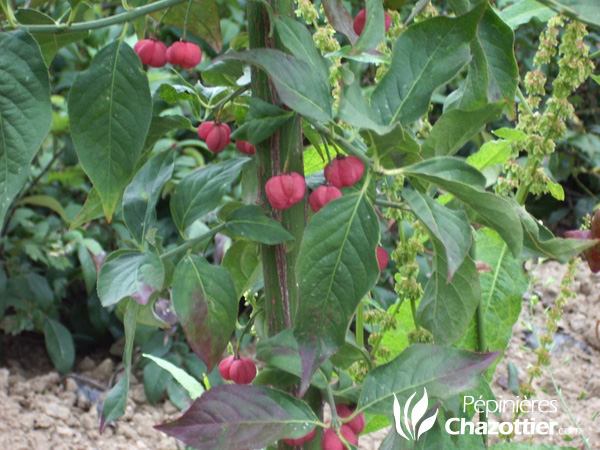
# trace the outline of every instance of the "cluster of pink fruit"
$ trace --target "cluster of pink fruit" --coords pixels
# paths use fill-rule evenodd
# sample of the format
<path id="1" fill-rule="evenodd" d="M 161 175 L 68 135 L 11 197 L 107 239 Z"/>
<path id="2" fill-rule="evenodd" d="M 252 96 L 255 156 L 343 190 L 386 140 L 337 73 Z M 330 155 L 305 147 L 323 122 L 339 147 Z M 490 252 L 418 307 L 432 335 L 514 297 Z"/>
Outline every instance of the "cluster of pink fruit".
<path id="1" fill-rule="evenodd" d="M 236 357 L 232 355 L 220 361 L 218 368 L 219 372 L 223 379 L 231 381 L 237 384 L 250 384 L 256 376 L 257 371 L 254 363 L 251 359 L 243 357 Z"/>
<path id="2" fill-rule="evenodd" d="M 185 69 L 190 69 L 199 64 L 202 58 L 202 53 L 200 49 L 197 45 L 184 40 L 176 42 L 167 48 L 164 43 L 154 39 L 144 39 L 137 42 L 133 49 L 140 58 L 141 62 L 155 68 L 162 67 L 168 62 L 171 64 L 179 66 Z"/>
<path id="3" fill-rule="evenodd" d="M 231 128 L 225 123 L 210 121 L 201 123 L 197 131 L 199 137 L 206 142 L 208 149 L 214 153 L 220 153 L 231 141 Z M 248 155 L 253 155 L 257 149 L 247 141 L 237 141 L 236 144 L 237 149 L 242 153 Z"/>

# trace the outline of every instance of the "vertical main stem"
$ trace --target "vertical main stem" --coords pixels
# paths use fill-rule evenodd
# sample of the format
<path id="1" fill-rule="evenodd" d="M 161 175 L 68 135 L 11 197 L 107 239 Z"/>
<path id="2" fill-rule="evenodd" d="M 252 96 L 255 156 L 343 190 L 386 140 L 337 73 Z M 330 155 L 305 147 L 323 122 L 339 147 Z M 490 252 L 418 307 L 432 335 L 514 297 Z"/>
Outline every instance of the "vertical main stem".
<path id="1" fill-rule="evenodd" d="M 259 201 L 267 214 L 272 214 L 294 237 L 294 241 L 278 245 L 262 245 L 261 249 L 264 275 L 265 308 L 266 316 L 266 331 L 270 337 L 285 329 L 292 327 L 293 319 L 298 302 L 298 291 L 295 270 L 300 244 L 307 218 L 306 201 L 304 200 L 284 211 L 273 211 L 265 195 L 264 186 L 267 180 L 273 176 L 282 174 L 285 167 L 290 172 L 296 172 L 303 176 L 302 142 L 301 123 L 299 118 L 289 122 L 268 139 L 257 146 L 257 158 L 259 189 Z M 269 17 L 264 5 L 258 1 L 250 0 L 248 4 L 248 26 L 250 49 L 269 48 L 285 50 L 274 35 L 269 39 L 270 24 Z M 264 72 L 252 66 L 252 97 L 283 107 L 272 83 Z M 293 17 L 294 5 L 293 0 L 268 0 L 276 16 Z"/>

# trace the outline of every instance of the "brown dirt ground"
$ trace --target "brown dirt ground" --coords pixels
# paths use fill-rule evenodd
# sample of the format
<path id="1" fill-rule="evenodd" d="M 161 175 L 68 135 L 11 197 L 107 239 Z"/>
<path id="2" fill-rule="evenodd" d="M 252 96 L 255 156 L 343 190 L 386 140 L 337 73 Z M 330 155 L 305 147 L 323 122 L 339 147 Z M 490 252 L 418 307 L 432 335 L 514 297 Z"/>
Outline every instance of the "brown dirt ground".
<path id="1" fill-rule="evenodd" d="M 89 450 L 93 449 L 112 450 L 138 449 L 167 450 L 184 448 L 180 443 L 154 430 L 151 426 L 179 416 L 179 411 L 168 401 L 155 405 L 148 405 L 141 384 L 134 375 L 125 415 L 101 435 L 98 432 L 98 402 L 88 397 L 90 393 L 108 385 L 116 370 L 119 358 L 102 352 L 80 359 L 76 364 L 73 376 L 61 376 L 52 369 L 41 340 L 26 335 L 13 338 L 1 335 L 2 351 L 0 358 L 0 449 L 21 450 Z M 591 275 L 588 269 L 582 265 L 574 286 L 579 295 L 568 305 L 561 323 L 561 343 L 553 354 L 551 367 L 566 402 L 588 438 L 592 449 L 600 449 L 600 377 L 597 372 L 600 365 L 600 342 L 597 336 L 597 322 L 600 318 L 600 293 L 594 289 L 600 280 L 600 276 Z M 524 309 L 505 357 L 498 367 L 492 387 L 497 397 L 507 399 L 515 397 L 507 388 L 508 360 L 512 361 L 519 369 L 521 382 L 525 379 L 527 366 L 535 361 L 535 354 L 526 346 L 528 341 L 525 324 L 530 321 L 527 301 L 523 301 Z M 542 312 L 556 297 L 564 267 L 552 262 L 545 264 L 536 271 L 535 292 L 540 295 L 541 301 L 535 308 L 536 324 L 543 327 Z M 535 385 L 541 399 L 557 400 L 551 379 L 545 374 Z M 544 444 L 552 442 L 584 449 L 580 438 L 572 434 L 575 440 L 566 443 L 562 436 L 544 437 L 536 436 L 531 439 L 531 443 Z M 385 435 L 383 431 L 360 439 L 360 449 L 375 450 Z M 559 411 L 549 418 L 563 427 L 572 426 L 566 411 L 559 404 Z M 549 417 L 534 413 L 535 419 L 548 421 Z M 511 420 L 510 414 L 503 414 L 500 420 Z M 526 442 L 522 435 L 517 441 Z"/>

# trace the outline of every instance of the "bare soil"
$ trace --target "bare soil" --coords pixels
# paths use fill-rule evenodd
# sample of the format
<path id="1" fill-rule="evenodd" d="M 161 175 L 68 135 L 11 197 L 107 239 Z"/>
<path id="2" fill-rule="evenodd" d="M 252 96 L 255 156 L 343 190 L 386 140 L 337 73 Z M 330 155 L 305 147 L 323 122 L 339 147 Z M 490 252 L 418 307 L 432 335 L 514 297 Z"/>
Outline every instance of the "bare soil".
<path id="1" fill-rule="evenodd" d="M 16 337 L 0 336 L 0 449 L 21 450 L 87 450 L 96 449 L 109 450 L 142 449 L 163 450 L 182 449 L 183 445 L 152 428 L 181 414 L 168 400 L 153 406 L 147 403 L 141 382 L 134 375 L 125 416 L 107 428 L 101 436 L 98 431 L 100 403 L 117 371 L 120 358 L 103 350 L 77 361 L 72 375 L 62 377 L 51 367 L 42 341 L 30 335 Z M 596 450 L 600 448 L 600 345 L 597 335 L 600 316 L 600 292 L 595 289 L 600 279 L 582 264 L 574 286 L 579 295 L 567 306 L 556 341 L 551 368 L 566 404 L 589 440 L 590 448 Z M 496 396 L 505 399 L 515 399 L 508 386 L 508 362 L 512 361 L 519 370 L 521 382 L 526 379 L 527 367 L 535 362 L 536 357 L 532 349 L 534 341 L 527 329 L 530 321 L 528 300 L 523 301 L 524 310 L 514 330 L 514 335 L 503 360 L 498 367 L 492 387 Z M 544 323 L 542 316 L 544 308 L 552 304 L 557 295 L 564 270 L 563 266 L 551 262 L 543 265 L 535 272 L 539 279 L 535 284 L 535 289 L 542 299 L 534 309 L 537 326 L 542 328 Z M 571 441 L 564 441 L 565 435 L 541 436 L 517 436 L 515 441 L 542 444 L 552 443 L 572 446 L 578 449 L 584 449 L 582 439 L 570 431 Z M 552 414 L 533 413 L 527 418 L 539 421 L 555 421 L 562 427 L 574 427 L 564 406 L 559 403 L 557 412 Z M 545 372 L 543 377 L 534 383 L 540 399 L 559 400 L 549 375 Z M 369 436 L 360 436 L 360 449 L 376 450 L 386 433 L 382 431 Z M 494 420 L 512 420 L 512 414 L 506 413 Z"/>

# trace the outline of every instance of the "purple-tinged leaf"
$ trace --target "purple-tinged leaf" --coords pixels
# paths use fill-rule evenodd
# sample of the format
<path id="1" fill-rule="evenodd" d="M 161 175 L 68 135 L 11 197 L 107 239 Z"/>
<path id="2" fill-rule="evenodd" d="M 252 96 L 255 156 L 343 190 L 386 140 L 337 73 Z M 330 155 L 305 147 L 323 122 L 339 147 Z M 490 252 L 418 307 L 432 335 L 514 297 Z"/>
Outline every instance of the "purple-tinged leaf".
<path id="1" fill-rule="evenodd" d="M 192 349 L 206 365 L 209 372 L 220 359 L 235 328 L 238 309 L 238 298 L 232 277 L 225 268 L 213 265 L 200 256 L 188 255 L 180 261 L 175 270 L 173 277 L 172 304 L 181 324 L 188 343 Z"/>
<path id="2" fill-rule="evenodd" d="M 318 418 L 307 404 L 286 393 L 267 387 L 257 386 L 223 385 L 211 388 L 194 402 L 188 410 L 178 419 L 172 422 L 154 426 L 159 430 L 182 441 L 186 444 L 199 450 L 247 450 L 263 448 L 282 438 L 299 438 L 311 431 L 318 422 Z"/>
<path id="3" fill-rule="evenodd" d="M 394 394 L 402 404 L 413 394 L 421 395 L 425 388 L 430 397 L 435 397 L 444 400 L 470 389 L 475 389 L 478 385 L 483 373 L 497 358 L 501 352 L 477 353 L 438 346 L 431 344 L 418 344 L 408 348 L 396 358 L 390 362 L 371 371 L 364 382 L 362 391 L 358 404 L 358 410 L 376 414 L 390 414 L 393 410 Z"/>
<path id="4" fill-rule="evenodd" d="M 359 39 L 353 28 L 353 18 L 340 0 L 322 0 L 322 4 L 329 23 L 335 30 L 346 36 L 352 45 Z"/>

